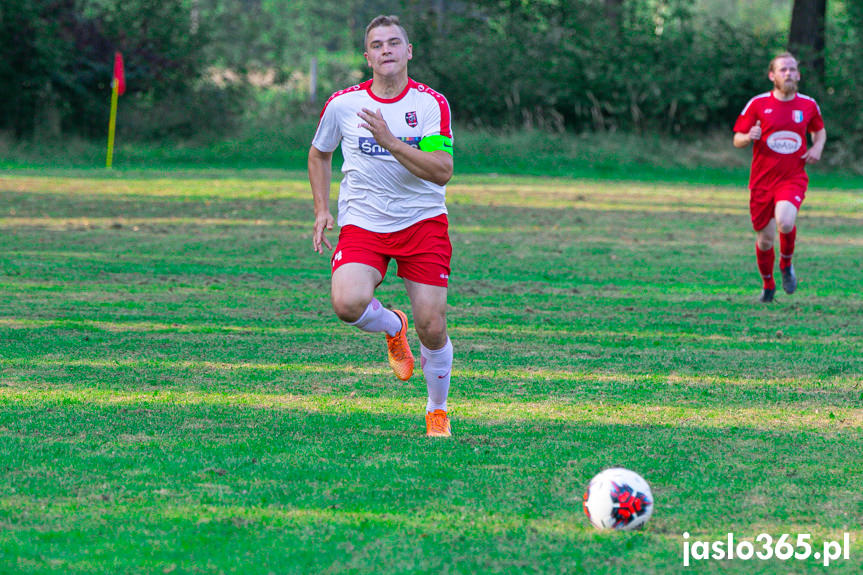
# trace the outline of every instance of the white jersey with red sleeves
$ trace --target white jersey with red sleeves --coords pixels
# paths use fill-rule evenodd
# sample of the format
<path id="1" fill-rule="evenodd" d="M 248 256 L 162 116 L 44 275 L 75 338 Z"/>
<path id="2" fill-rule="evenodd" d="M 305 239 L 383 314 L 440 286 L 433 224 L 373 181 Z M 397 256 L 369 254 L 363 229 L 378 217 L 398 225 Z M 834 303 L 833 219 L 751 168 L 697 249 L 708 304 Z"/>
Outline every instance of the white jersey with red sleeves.
<path id="1" fill-rule="evenodd" d="M 452 138 L 449 104 L 444 96 L 410 78 L 405 90 L 393 99 L 381 99 L 371 92 L 372 80 L 334 93 L 324 106 L 312 145 L 321 152 L 332 152 L 341 144 L 344 159 L 338 204 L 338 222 L 340 226 L 355 225 L 373 232 L 386 233 L 404 229 L 418 222 L 447 212 L 445 204 L 445 187 L 420 178 L 414 175 L 386 150 L 379 146 L 370 132 L 358 126 L 363 122 L 357 115 L 364 107 L 373 111 L 380 110 L 394 136 L 417 148 L 421 139 L 434 134 Z"/>
<path id="2" fill-rule="evenodd" d="M 820 131 L 824 125 L 820 110 L 814 99 L 798 93 L 790 100 L 785 101 L 775 98 L 772 91 L 754 97 L 747 104 L 737 119 L 734 128 L 734 132 L 747 133 L 759 120 L 762 131 L 762 137 L 754 142 L 749 189 L 768 189 L 779 183 L 797 180 L 805 187 L 808 182 L 808 177 L 805 171 L 805 160 L 801 159 L 807 148 L 807 134 Z"/>

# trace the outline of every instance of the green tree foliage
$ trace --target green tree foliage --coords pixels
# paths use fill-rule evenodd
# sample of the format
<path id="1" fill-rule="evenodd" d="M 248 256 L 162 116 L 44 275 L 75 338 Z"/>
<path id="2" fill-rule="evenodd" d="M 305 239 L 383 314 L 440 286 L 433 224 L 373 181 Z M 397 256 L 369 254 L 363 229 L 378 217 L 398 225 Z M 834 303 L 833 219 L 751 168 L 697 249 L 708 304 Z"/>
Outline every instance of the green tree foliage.
<path id="1" fill-rule="evenodd" d="M 368 21 L 378 13 L 389 13 L 402 6 L 402 2 L 363 0 L 195 0 L 201 22 L 208 26 L 210 41 L 204 49 L 208 75 L 225 79 L 219 82 L 224 88 L 242 93 L 245 98 L 242 122 L 245 135 L 256 138 L 286 138 L 292 122 L 299 120 L 305 124 L 319 113 L 321 101 L 335 91 L 357 82 L 366 74 L 362 52 L 363 31 Z M 311 75 L 312 62 L 316 64 L 317 80 L 314 86 L 317 100 L 310 103 L 313 94 Z"/>
<path id="2" fill-rule="evenodd" d="M 69 62 L 74 43 L 67 30 L 69 22 L 74 20 L 73 0 L 3 0 L 0 4 L 0 86 L 4 87 L 0 93 L 0 128 L 6 128 L 19 136 L 33 131 L 41 109 L 46 100 L 55 100 L 54 91 L 64 92 L 66 87 L 74 83 L 74 70 Z"/>
<path id="3" fill-rule="evenodd" d="M 853 167 L 858 171 L 863 171 L 863 119 L 863 107 L 861 103 L 860 94 L 863 89 L 863 3 L 849 0 L 845 2 L 831 1 L 831 11 L 828 15 L 825 76 L 824 85 L 817 88 L 816 93 L 825 118 L 828 135 L 828 149 L 824 156 L 826 161 Z M 804 77 L 804 83 L 811 81 Z"/>
<path id="4" fill-rule="evenodd" d="M 358 16 L 364 3 L 357 0 L 348 0 L 338 3 L 330 1 L 317 2 L 282 0 L 198 0 L 201 20 L 211 29 L 211 41 L 204 51 L 210 64 L 244 72 L 249 69 L 306 67 L 310 57 L 321 51 L 346 54 L 355 52 L 358 47 L 354 42 L 359 25 Z"/>
<path id="5" fill-rule="evenodd" d="M 199 55 L 206 38 L 202 31 L 191 33 L 190 13 L 183 0 L 125 0 L 121 2 L 105 0 L 2 0 L 0 7 L 0 80 L 4 88 L 0 97 L 0 129 L 9 129 L 19 136 L 34 132 L 55 117 L 64 131 L 91 136 L 103 135 L 107 119 L 107 106 L 115 49 L 122 52 L 126 63 L 127 99 L 137 100 L 139 106 L 168 99 L 176 94 L 190 90 L 198 76 L 201 64 Z"/>
<path id="6" fill-rule="evenodd" d="M 775 32 L 755 33 L 734 27 L 721 20 L 697 17 L 690 1 L 629 0 L 621 5 L 622 13 L 613 19 L 606 18 L 606 4 L 597 0 L 567 0 L 539 2 L 474 2 L 475 11 L 447 19 L 448 32 L 440 36 L 431 25 L 417 26 L 416 42 L 431 58 L 415 58 L 412 74 L 426 76 L 454 101 L 459 119 L 489 126 L 537 125 L 606 130 L 659 130 L 671 132 L 727 127 L 750 95 L 764 89 L 763 69 L 771 54 L 782 46 L 782 35 Z M 471 38 L 451 50 L 452 38 Z"/>
<path id="7" fill-rule="evenodd" d="M 329 93 L 369 76 L 361 51 L 364 26 L 377 13 L 399 13 L 415 48 L 410 74 L 448 95 L 457 122 L 489 128 L 684 133 L 730 129 L 736 115 L 751 96 L 769 89 L 765 68 L 771 57 L 787 46 L 793 0 L 756 0 L 730 3 L 719 0 L 47 0 L 0 0 L 0 129 L 20 135 L 63 132 L 96 137 L 104 137 L 113 50 L 122 50 L 127 66 L 128 91 L 121 104 L 118 132 L 151 139 L 235 134 L 238 127 L 266 134 L 297 118 L 313 118 Z M 832 143 L 850 159 L 863 145 L 863 119 L 856 100 L 863 73 L 863 4 L 848 0 L 828 2 L 824 80 L 804 67 L 804 91 L 818 99 L 824 109 Z M 317 61 L 317 102 L 310 104 L 310 62 Z"/>

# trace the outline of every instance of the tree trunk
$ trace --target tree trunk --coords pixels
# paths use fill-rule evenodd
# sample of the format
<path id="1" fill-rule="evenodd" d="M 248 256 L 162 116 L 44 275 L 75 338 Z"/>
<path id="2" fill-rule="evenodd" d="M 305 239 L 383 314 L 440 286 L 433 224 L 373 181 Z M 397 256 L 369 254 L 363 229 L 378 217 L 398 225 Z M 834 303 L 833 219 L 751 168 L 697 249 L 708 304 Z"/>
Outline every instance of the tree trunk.
<path id="1" fill-rule="evenodd" d="M 444 30 L 444 17 L 446 9 L 445 0 L 435 0 L 434 5 L 434 10 L 436 14 L 436 18 L 437 30 L 438 34 L 443 34 Z"/>
<path id="2" fill-rule="evenodd" d="M 49 82 L 42 91 L 36 110 L 36 115 L 34 123 L 34 134 L 37 140 L 48 141 L 54 141 L 59 139 L 62 133 L 61 128 L 61 114 L 59 106 L 59 99 Z"/>
<path id="3" fill-rule="evenodd" d="M 604 0 L 604 9 L 606 18 L 611 28 L 615 30 L 619 29 L 621 25 L 622 13 L 623 4 L 624 0 Z"/>
<path id="4" fill-rule="evenodd" d="M 806 68 L 813 71 L 821 81 L 824 77 L 824 60 L 826 0 L 794 0 L 790 29 L 788 47 L 791 52 L 795 54 L 802 65 Z"/>

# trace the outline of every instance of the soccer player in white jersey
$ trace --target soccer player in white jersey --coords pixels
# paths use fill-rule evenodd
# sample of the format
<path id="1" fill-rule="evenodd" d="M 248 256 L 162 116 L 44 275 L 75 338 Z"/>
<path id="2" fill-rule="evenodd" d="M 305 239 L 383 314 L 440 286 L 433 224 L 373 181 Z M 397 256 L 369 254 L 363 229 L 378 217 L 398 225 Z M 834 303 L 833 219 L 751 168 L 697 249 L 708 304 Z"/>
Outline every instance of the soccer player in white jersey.
<path id="1" fill-rule="evenodd" d="M 421 364 L 427 385 L 426 436 L 448 437 L 452 434 L 446 406 L 454 351 L 446 327 L 446 303 L 451 254 L 444 187 L 453 175 L 452 137 L 449 104 L 442 95 L 408 77 L 407 66 L 413 52 L 405 30 L 395 16 L 377 16 L 366 27 L 364 56 L 372 72 L 372 79 L 333 94 L 324 106 L 309 153 L 308 168 L 315 209 L 313 248 L 318 254 L 333 248 L 325 233 L 334 227 L 329 202 L 333 152 L 340 144 L 344 160 L 338 203 L 339 239 L 332 258 L 331 302 L 339 319 L 364 331 L 385 333 L 390 364 L 399 380 L 410 379 L 415 361 L 407 339 L 407 317 L 402 311 L 386 309 L 373 295 L 384 278 L 390 259 L 395 259 L 411 303 L 413 319 L 420 342 Z"/>

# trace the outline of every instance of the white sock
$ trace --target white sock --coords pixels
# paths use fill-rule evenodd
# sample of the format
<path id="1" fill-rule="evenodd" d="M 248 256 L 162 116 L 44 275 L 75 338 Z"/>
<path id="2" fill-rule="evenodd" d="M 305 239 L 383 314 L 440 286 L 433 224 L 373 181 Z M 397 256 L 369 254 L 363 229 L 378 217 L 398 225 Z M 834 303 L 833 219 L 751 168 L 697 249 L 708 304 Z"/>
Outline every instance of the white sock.
<path id="1" fill-rule="evenodd" d="M 376 333 L 383 331 L 387 332 L 391 336 L 396 335 L 402 326 L 400 318 L 392 311 L 384 307 L 376 298 L 372 298 L 364 312 L 358 320 L 348 324 L 355 326 L 364 331 Z"/>
<path id="2" fill-rule="evenodd" d="M 427 411 L 430 412 L 439 409 L 446 411 L 447 407 L 447 398 L 450 385 L 451 371 L 453 360 L 453 347 L 449 338 L 444 347 L 437 350 L 430 350 L 421 344 L 421 364 L 427 384 L 428 392 Z"/>

